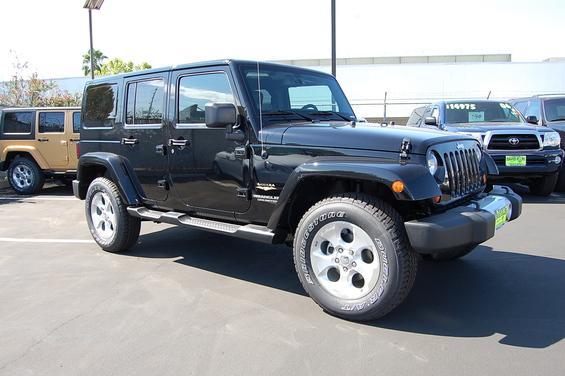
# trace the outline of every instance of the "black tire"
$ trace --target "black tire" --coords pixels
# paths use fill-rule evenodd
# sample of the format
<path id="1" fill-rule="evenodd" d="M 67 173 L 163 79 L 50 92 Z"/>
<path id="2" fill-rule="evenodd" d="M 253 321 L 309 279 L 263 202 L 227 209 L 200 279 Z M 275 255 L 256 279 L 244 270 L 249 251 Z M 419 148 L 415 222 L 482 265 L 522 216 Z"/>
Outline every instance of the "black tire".
<path id="1" fill-rule="evenodd" d="M 330 314 L 350 320 L 362 321 L 380 318 L 395 308 L 405 299 L 412 287 L 416 276 L 419 257 L 409 246 L 401 216 L 388 203 L 364 194 L 348 193 L 330 197 L 317 203 L 306 212 L 298 225 L 294 240 L 294 260 L 296 271 L 305 290 L 315 302 Z M 374 260 L 378 259 L 380 265 L 376 284 L 363 296 L 356 299 L 344 299 L 331 293 L 322 286 L 313 269 L 311 258 L 311 247 L 318 231 L 326 225 L 338 221 L 355 225 L 364 231 L 372 243 Z"/>
<path id="2" fill-rule="evenodd" d="M 558 173 L 552 173 L 554 174 L 544 176 L 544 177 L 533 180 L 528 184 L 531 194 L 539 196 L 549 196 L 554 190 L 556 186 L 558 179 Z"/>
<path id="3" fill-rule="evenodd" d="M 35 161 L 27 157 L 16 156 L 11 162 L 8 171 L 8 178 L 10 185 L 18 194 L 27 195 L 39 192 L 43 187 L 45 180 L 45 176 Z M 23 176 L 21 171 L 25 171 L 29 176 Z"/>
<path id="4" fill-rule="evenodd" d="M 429 261 L 451 261 L 465 256 L 473 251 L 479 244 L 473 244 L 474 245 L 453 248 L 449 251 L 435 254 L 429 254 L 423 255 L 423 259 Z"/>
<path id="5" fill-rule="evenodd" d="M 130 216 L 127 211 L 127 207 L 122 199 L 118 188 L 115 183 L 106 178 L 100 177 L 93 180 L 88 189 L 85 200 L 85 209 L 88 226 L 91 233 L 97 244 L 105 251 L 117 253 L 126 251 L 136 243 L 140 232 L 141 219 Z M 92 215 L 92 209 L 93 199 L 100 199 L 96 196 L 99 192 L 101 197 L 107 197 L 110 201 L 112 208 L 112 213 L 115 218 L 115 223 L 112 227 L 114 232 L 108 237 L 102 236 L 100 230 L 96 230 Z"/>
<path id="6" fill-rule="evenodd" d="M 559 174 L 555 189 L 556 192 L 565 192 L 565 164 L 561 169 Z"/>

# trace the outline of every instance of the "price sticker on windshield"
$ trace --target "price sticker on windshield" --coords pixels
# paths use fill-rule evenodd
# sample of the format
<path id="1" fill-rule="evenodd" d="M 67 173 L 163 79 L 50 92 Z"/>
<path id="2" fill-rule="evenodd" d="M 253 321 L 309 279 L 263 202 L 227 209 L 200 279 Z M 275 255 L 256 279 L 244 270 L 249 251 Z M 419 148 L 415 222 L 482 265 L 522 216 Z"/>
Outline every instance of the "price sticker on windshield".
<path id="1" fill-rule="evenodd" d="M 483 111 L 473 111 L 475 112 L 469 111 L 468 114 L 468 121 L 471 122 L 484 122 L 485 120 L 485 112 Z"/>
<path id="2" fill-rule="evenodd" d="M 472 103 L 448 103 L 450 104 L 446 104 L 446 109 L 455 110 L 476 110 L 476 104 Z"/>

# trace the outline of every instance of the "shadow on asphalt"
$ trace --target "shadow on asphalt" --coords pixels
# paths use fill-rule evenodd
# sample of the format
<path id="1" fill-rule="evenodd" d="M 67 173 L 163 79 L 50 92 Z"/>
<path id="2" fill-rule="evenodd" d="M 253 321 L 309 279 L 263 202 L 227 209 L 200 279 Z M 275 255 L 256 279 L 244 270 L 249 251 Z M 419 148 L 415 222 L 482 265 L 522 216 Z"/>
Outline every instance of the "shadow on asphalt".
<path id="1" fill-rule="evenodd" d="M 41 197 L 58 196 L 73 196 L 72 188 L 64 185 L 59 185 L 51 182 L 47 182 L 44 187 L 39 193 L 32 195 L 20 195 L 15 192 L 11 187 L 0 188 L 0 197 L 3 198 L 0 202 L 0 205 L 7 204 L 20 201 L 25 198 Z"/>
<path id="2" fill-rule="evenodd" d="M 498 333 L 503 336 L 499 343 L 518 347 L 539 348 L 547 347 L 565 338 L 565 260 L 504 251 L 493 251 L 490 247 L 480 246 L 468 256 L 456 261 L 439 263 L 421 262 L 417 280 L 412 292 L 403 304 L 383 319 L 367 324 L 377 327 L 409 332 L 452 337 L 488 337 Z M 284 246 L 270 246 L 239 239 L 179 228 L 169 228 L 162 231 L 142 236 L 141 243 L 129 252 L 128 256 L 156 258 L 168 258 L 181 257 L 175 262 L 192 267 L 305 296 L 294 269 L 291 249 Z"/>

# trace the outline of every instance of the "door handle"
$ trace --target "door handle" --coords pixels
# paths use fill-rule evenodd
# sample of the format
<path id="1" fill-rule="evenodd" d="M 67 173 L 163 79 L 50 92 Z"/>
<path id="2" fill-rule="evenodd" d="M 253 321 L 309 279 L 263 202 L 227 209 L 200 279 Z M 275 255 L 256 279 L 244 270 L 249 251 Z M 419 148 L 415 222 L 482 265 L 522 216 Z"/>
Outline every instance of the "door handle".
<path id="1" fill-rule="evenodd" d="M 131 146 L 135 145 L 139 143 L 139 140 L 134 138 L 122 138 L 121 140 L 121 144 L 124 145 L 131 145 Z"/>
<path id="2" fill-rule="evenodd" d="M 50 140 L 46 138 L 45 138 L 40 138 L 36 141 L 42 142 L 46 142 Z"/>
<path id="3" fill-rule="evenodd" d="M 169 139 L 169 146 L 174 147 L 185 147 L 191 144 L 189 142 L 187 139 Z"/>
<path id="4" fill-rule="evenodd" d="M 78 142 L 81 140 L 79 139 L 69 139 L 70 142 Z"/>

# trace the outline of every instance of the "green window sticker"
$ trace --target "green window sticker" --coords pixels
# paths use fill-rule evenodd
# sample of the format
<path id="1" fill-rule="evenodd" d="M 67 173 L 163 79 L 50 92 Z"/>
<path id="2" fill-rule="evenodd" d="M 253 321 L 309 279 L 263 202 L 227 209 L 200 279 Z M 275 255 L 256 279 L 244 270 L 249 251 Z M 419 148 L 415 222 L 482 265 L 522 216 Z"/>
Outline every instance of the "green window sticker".
<path id="1" fill-rule="evenodd" d="M 484 122 L 485 120 L 485 112 L 483 111 L 469 111 L 468 114 L 468 122 Z"/>

